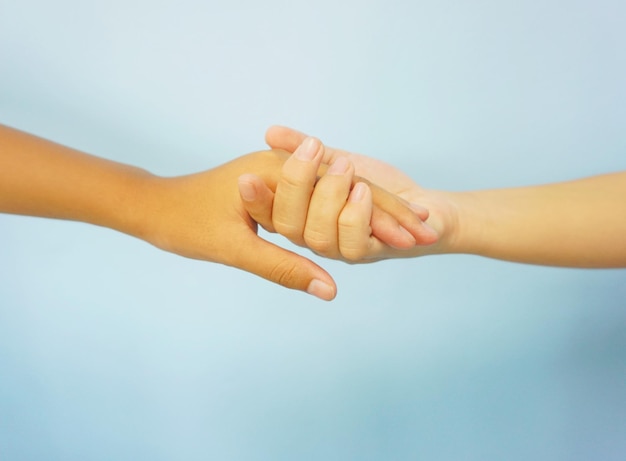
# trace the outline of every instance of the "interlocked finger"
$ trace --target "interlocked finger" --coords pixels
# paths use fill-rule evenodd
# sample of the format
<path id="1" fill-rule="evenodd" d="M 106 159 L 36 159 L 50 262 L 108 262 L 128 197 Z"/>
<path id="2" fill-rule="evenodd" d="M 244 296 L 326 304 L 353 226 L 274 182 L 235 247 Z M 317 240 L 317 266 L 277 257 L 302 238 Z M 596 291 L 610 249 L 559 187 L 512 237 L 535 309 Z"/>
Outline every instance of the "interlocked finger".
<path id="1" fill-rule="evenodd" d="M 310 202 L 304 235 L 304 239 L 307 246 L 320 255 L 332 258 L 337 258 L 341 257 L 338 238 L 338 220 L 350 193 L 352 178 L 354 171 L 353 165 L 344 157 L 339 157 L 319 180 L 316 185 Z"/>
<path id="2" fill-rule="evenodd" d="M 323 147 L 319 140 L 312 138 L 307 138 L 296 150 L 292 156 L 288 158 L 283 167 L 281 177 L 277 185 L 272 214 L 272 218 L 275 230 L 285 236 L 298 245 L 304 245 L 304 231 L 310 202 L 317 176 L 317 172 L 323 156 Z"/>

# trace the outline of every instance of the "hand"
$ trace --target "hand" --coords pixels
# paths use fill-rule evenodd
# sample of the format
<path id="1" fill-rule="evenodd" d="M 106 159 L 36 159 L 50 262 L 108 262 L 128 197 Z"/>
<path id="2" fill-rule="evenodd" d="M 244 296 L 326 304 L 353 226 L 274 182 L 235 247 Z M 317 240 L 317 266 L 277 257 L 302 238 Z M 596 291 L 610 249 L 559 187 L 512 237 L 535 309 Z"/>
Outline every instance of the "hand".
<path id="1" fill-rule="evenodd" d="M 220 263 L 242 269 L 289 288 L 305 291 L 325 300 L 334 299 L 337 286 L 328 273 L 310 260 L 265 241 L 257 235 L 257 225 L 250 217 L 244 207 L 237 188 L 237 178 L 245 172 L 253 171 L 268 184 L 274 185 L 278 179 L 281 167 L 288 156 L 285 152 L 266 151 L 246 155 L 211 170 L 186 176 L 170 178 L 151 177 L 144 182 L 142 194 L 146 216 L 141 221 L 146 224 L 138 236 L 160 248 L 186 257 Z"/>
<path id="2" fill-rule="evenodd" d="M 269 144 L 295 153 L 285 164 L 275 197 L 255 176 L 247 176 L 240 179 L 240 190 L 247 198 L 243 200 L 252 217 L 270 231 L 277 231 L 298 244 L 307 246 L 323 256 L 355 262 L 364 262 L 398 256 L 411 256 L 424 251 L 424 245 L 431 245 L 437 241 L 437 233 L 419 220 L 412 233 L 414 237 L 407 241 L 408 234 L 398 223 L 383 219 L 372 205 L 372 191 L 375 197 L 381 194 L 382 189 L 372 183 L 377 182 L 415 203 L 416 193 L 421 189 L 405 175 L 394 168 L 380 161 L 330 148 L 325 149 L 318 141 L 294 130 L 281 127 L 272 127 L 265 136 Z M 331 163 L 330 167 L 313 188 L 316 177 L 317 167 L 321 161 Z M 428 218 L 428 212 L 422 207 L 411 205 L 422 220 Z M 355 165 L 357 174 L 369 174 L 368 180 L 355 176 Z M 254 189 L 255 194 L 246 194 L 246 190 Z"/>
<path id="3" fill-rule="evenodd" d="M 246 212 L 237 189 L 236 178 L 246 172 L 257 172 L 264 183 L 275 189 L 283 164 L 289 156 L 286 152 L 261 152 L 245 156 L 209 171 L 176 178 L 160 178 L 142 169 L 87 154 L 16 129 L 0 125 L 0 212 L 78 221 L 114 229 L 143 239 L 161 248 L 187 257 L 217 262 L 241 268 L 288 287 L 307 291 L 323 299 L 332 299 L 336 292 L 335 282 L 324 270 L 307 259 L 268 243 L 256 235 L 257 225 Z M 411 230 L 411 219 L 419 222 L 412 212 L 394 200 L 386 200 L 392 206 L 386 208 Z M 409 219 L 401 218 L 407 213 Z"/>
<path id="4" fill-rule="evenodd" d="M 598 268 L 626 267 L 626 241 L 623 237 L 626 227 L 624 198 L 626 194 L 626 170 L 579 179 L 534 186 L 456 192 L 421 188 L 408 177 L 393 167 L 381 161 L 336 149 L 326 148 L 325 161 L 330 162 L 339 157 L 347 157 L 355 167 L 355 172 L 412 203 L 418 203 L 430 210 L 427 222 L 438 234 L 438 241 L 431 245 L 415 247 L 401 251 L 393 250 L 387 256 L 413 257 L 429 254 L 474 254 L 503 260 L 554 266 Z M 266 141 L 271 147 L 294 152 L 307 136 L 286 127 L 271 127 L 266 134 Z M 326 229 L 327 235 L 332 235 L 332 229 Z"/>

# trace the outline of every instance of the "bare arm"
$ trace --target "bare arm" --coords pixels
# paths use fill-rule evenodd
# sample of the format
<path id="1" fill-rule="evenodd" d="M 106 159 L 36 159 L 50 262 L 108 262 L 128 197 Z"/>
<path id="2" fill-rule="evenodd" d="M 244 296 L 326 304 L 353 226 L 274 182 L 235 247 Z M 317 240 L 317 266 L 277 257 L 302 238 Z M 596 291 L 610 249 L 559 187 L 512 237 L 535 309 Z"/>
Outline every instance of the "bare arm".
<path id="1" fill-rule="evenodd" d="M 5 126 L 0 125 L 0 212 L 81 221 L 114 229 L 141 238 L 158 247 L 187 257 L 221 263 L 243 269 L 290 288 L 306 291 L 328 301 L 335 296 L 336 286 L 329 274 L 311 261 L 257 237 L 256 226 L 242 206 L 237 187 L 237 178 L 244 172 L 253 171 L 272 184 L 287 156 L 283 153 L 268 151 L 250 154 L 208 171 L 175 178 L 160 178 L 141 169 L 92 156 Z"/>
<path id="2" fill-rule="evenodd" d="M 141 232 L 141 215 L 143 208 L 137 201 L 141 198 L 140 186 L 152 177 L 149 173 L 141 169 L 92 156 L 26 133 L 0 125 L 0 212 L 82 221 L 112 228 L 138 236 Z"/>
<path id="3" fill-rule="evenodd" d="M 261 193 L 272 195 L 281 178 L 281 168 L 291 156 L 282 150 L 257 152 L 240 157 L 213 169 L 189 175 L 170 178 L 159 177 L 139 168 L 96 157 L 0 124 L 0 212 L 80 221 L 110 228 L 142 239 L 160 248 L 186 257 L 221 263 L 245 270 L 287 287 L 302 290 L 326 300 L 334 298 L 337 288 L 331 276 L 319 266 L 308 259 L 261 239 L 257 234 L 257 223 L 251 218 L 238 190 L 238 178 L 244 174 L 244 186 L 256 197 L 255 185 L 262 185 Z M 412 247 L 423 231 L 422 220 L 429 214 L 423 208 L 416 211 L 406 207 L 401 199 L 379 188 L 372 187 L 372 196 L 375 232 L 402 248 Z M 307 170 L 314 176 L 305 185 L 305 195 L 311 193 L 317 168 L 324 170 L 322 151 L 318 147 L 315 159 L 304 163 L 314 167 Z M 246 184 L 244 173 L 254 173 L 254 184 Z M 281 192 L 288 197 L 301 191 L 301 186 L 294 191 Z"/>
<path id="4" fill-rule="evenodd" d="M 410 203 L 420 204 L 429 210 L 428 225 L 435 229 L 439 237 L 436 243 L 404 249 L 387 249 L 381 254 L 363 239 L 359 249 L 348 247 L 349 253 L 359 258 L 350 258 L 352 262 L 367 262 L 377 258 L 412 257 L 432 254 L 465 253 L 524 263 L 573 267 L 626 267 L 626 171 L 547 185 L 466 192 L 453 192 L 424 189 L 394 167 L 379 160 L 337 149 L 326 148 L 333 158 L 344 156 L 354 165 L 357 174 L 397 194 Z M 292 152 L 307 136 L 287 127 L 271 127 L 265 137 L 271 147 L 284 149 Z M 341 195 L 343 210 L 351 209 L 351 217 L 357 216 L 353 232 L 357 236 L 368 232 L 366 211 L 360 211 Z M 337 221 L 325 224 L 319 220 L 306 224 L 315 225 L 319 235 L 332 239 L 336 234 Z M 339 251 L 325 253 L 329 258 L 341 253 L 343 243 L 335 237 L 335 244 Z M 288 201 L 290 197 L 281 197 L 277 195 L 275 200 Z M 273 204 L 267 203 L 264 208 L 270 209 Z"/>
<path id="5" fill-rule="evenodd" d="M 458 224 L 450 243 L 452 252 L 471 253 L 501 259 L 536 264 L 576 267 L 626 267 L 626 171 L 565 182 L 538 186 L 459 193 L 432 193 L 448 199 L 457 212 Z"/>

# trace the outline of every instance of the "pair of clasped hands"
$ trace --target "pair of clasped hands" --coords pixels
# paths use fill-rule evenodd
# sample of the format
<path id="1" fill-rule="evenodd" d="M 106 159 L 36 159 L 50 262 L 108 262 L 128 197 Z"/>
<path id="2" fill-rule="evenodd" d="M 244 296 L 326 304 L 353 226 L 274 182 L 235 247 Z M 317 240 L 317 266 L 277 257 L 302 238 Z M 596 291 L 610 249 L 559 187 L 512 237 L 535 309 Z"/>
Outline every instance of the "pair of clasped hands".
<path id="1" fill-rule="evenodd" d="M 85 222 L 117 230 L 144 240 L 161 249 L 187 257 L 224 264 L 248 271 L 289 288 L 302 290 L 325 300 L 334 299 L 338 287 L 325 270 L 310 260 L 258 237 L 258 224 L 270 232 L 278 232 L 296 244 L 308 247 L 321 256 L 353 262 L 364 262 L 396 256 L 407 256 L 419 246 L 437 241 L 437 233 L 423 222 L 428 218 L 428 210 L 410 203 L 416 203 L 414 183 L 397 170 L 376 160 L 324 147 L 320 141 L 286 127 L 271 127 L 265 138 L 272 149 L 248 154 L 206 171 L 175 177 L 160 177 L 140 168 L 88 154 L 4 125 L 0 125 L 0 212 Z"/>
<path id="2" fill-rule="evenodd" d="M 177 177 L 160 177 L 140 168 L 91 155 L 0 124 L 0 212 L 85 222 L 113 229 L 144 240 L 161 249 L 191 258 L 224 264 L 245 270 L 292 289 L 300 289 L 327 301 L 336 297 L 337 286 L 331 276 L 313 261 L 265 240 L 257 234 L 259 224 L 269 232 L 278 232 L 296 244 L 307 247 L 319 255 L 353 263 L 429 254 L 466 253 L 516 262 L 567 267 L 604 268 L 626 268 L 626 170 L 544 185 L 461 192 L 423 189 L 394 167 L 375 159 L 326 147 L 318 140 L 286 127 L 271 127 L 265 137 L 272 150 L 251 153 L 206 171 Z"/>
<path id="3" fill-rule="evenodd" d="M 351 263 L 368 262 L 394 257 L 413 256 L 426 252 L 425 247 L 438 241 L 438 233 L 425 222 L 429 217 L 429 211 L 417 203 L 419 190 L 413 181 L 395 168 L 375 159 L 324 146 L 321 141 L 289 128 L 274 126 L 267 131 L 266 140 L 272 151 L 250 154 L 266 158 L 267 166 L 282 164 L 276 176 L 277 169 L 243 174 L 238 179 L 238 188 L 243 208 L 252 221 L 251 230 L 258 222 L 266 231 L 279 233 L 297 245 L 309 248 L 318 255 Z M 251 270 L 262 276 L 287 287 L 300 289 L 327 301 L 335 297 L 337 289 L 332 277 L 312 261 L 266 242 L 257 241 L 248 248 L 242 246 L 242 251 L 258 252 L 259 264 L 266 262 L 265 252 L 276 266 L 265 266 L 265 271 Z"/>

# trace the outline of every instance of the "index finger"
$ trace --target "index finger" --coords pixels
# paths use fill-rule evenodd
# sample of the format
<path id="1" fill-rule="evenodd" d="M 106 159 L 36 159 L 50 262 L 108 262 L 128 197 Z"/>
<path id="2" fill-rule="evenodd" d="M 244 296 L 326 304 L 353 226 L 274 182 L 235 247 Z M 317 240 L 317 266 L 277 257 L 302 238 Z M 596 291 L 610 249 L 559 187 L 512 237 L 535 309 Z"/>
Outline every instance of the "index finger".
<path id="1" fill-rule="evenodd" d="M 285 161 L 280 179 L 276 187 L 272 213 L 272 218 L 275 230 L 297 244 L 303 246 L 305 245 L 304 232 L 310 203 L 317 177 L 317 172 L 322 160 L 324 147 L 320 141 L 314 138 L 306 138 L 298 147 L 292 156 Z"/>

